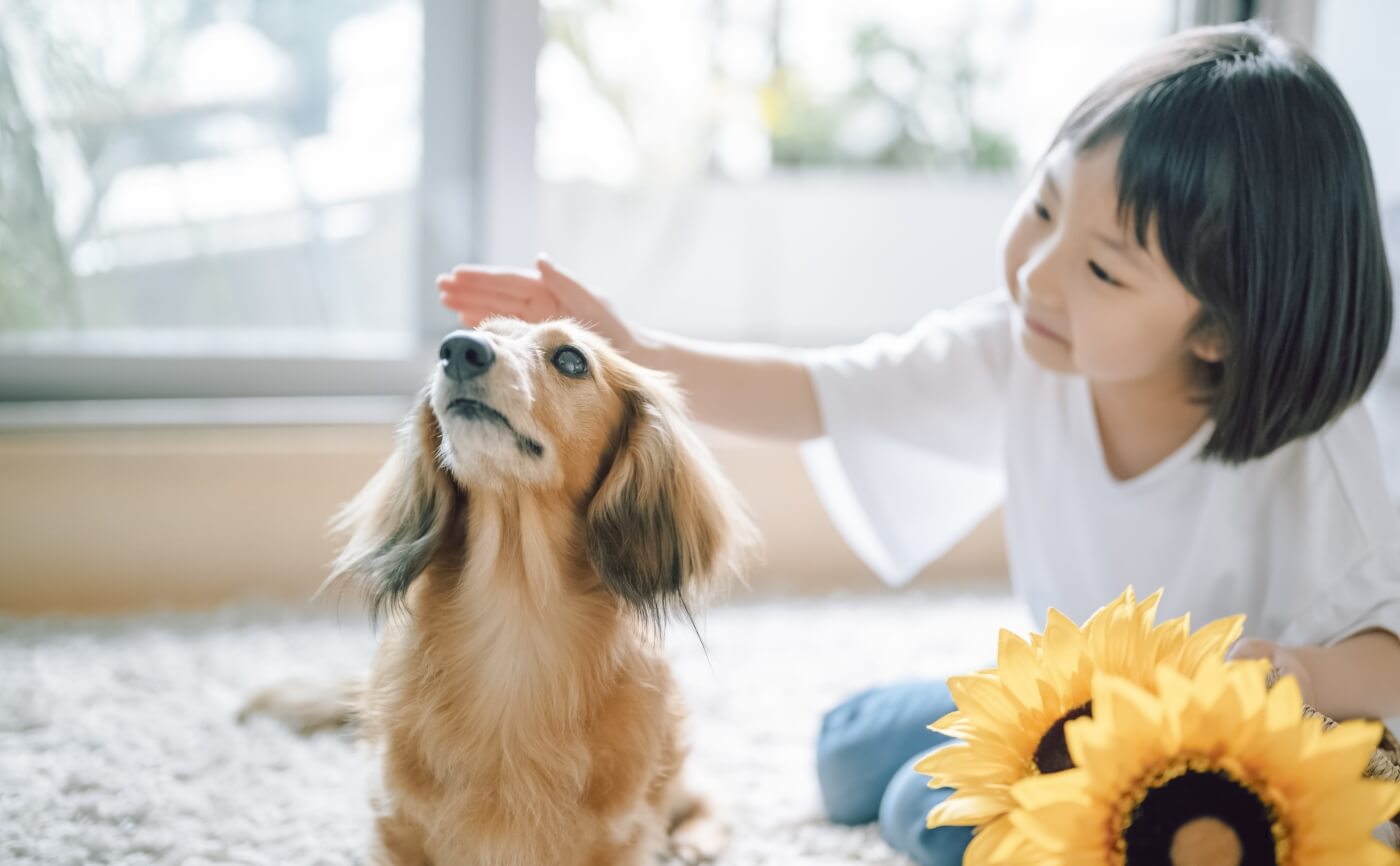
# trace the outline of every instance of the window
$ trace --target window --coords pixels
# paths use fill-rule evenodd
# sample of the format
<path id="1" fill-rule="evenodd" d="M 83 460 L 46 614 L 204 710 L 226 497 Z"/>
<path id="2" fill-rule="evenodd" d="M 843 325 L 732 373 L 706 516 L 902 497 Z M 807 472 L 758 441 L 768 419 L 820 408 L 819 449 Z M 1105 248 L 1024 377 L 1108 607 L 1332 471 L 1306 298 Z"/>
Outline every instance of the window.
<path id="1" fill-rule="evenodd" d="M 503 0 L 10 0 L 0 24 L 0 115 L 14 120 L 0 130 L 0 174 L 7 192 L 0 207 L 0 395 L 11 397 L 198 396 L 237 394 L 400 392 L 412 387 L 395 370 L 419 357 L 423 343 L 452 324 L 437 308 L 430 277 L 453 262 L 485 256 L 489 217 L 482 174 L 515 181 L 500 152 L 521 146 L 498 129 L 485 136 L 485 80 L 532 79 L 531 63 L 509 65 L 518 38 L 533 52 L 534 24 Z M 528 149 L 533 130 L 518 121 L 516 134 Z"/>
<path id="2" fill-rule="evenodd" d="M 540 175 L 548 181 L 588 180 L 615 185 L 673 181 L 701 175 L 746 179 L 782 170 L 814 167 L 891 168 L 1006 172 L 1031 161 L 1068 109 L 1098 78 L 1171 28 L 1173 3 L 1126 4 L 1093 0 L 1060 3 L 1014 0 L 912 4 L 898 0 L 665 0 L 545 0 L 545 43 L 540 58 Z"/>
<path id="3" fill-rule="evenodd" d="M 1400 5 L 1384 0 L 1319 0 L 1316 12 L 1316 54 L 1338 82 L 1358 119 L 1371 157 L 1393 281 L 1400 286 L 1400 174 L 1400 115 L 1395 108 L 1395 94 L 1400 88 L 1400 62 L 1392 49 L 1393 34 L 1400 31 Z M 1381 444 L 1389 487 L 1396 502 L 1400 504 L 1400 350 L 1400 305 L 1397 305 L 1397 320 L 1387 364 L 1367 398 Z"/>
<path id="4" fill-rule="evenodd" d="M 255 330 L 393 335 L 410 329 L 407 281 L 412 277 L 414 206 L 419 167 L 422 8 L 413 0 L 244 4 L 240 3 L 21 1 L 5 35 L 14 48 L 1 87 L 30 120 L 11 167 L 26 194 L 14 203 L 50 220 L 27 220 L 5 250 L 9 329 L 74 331 Z"/>
<path id="5" fill-rule="evenodd" d="M 1316 12 L 1316 51 L 1318 58 L 1337 80 L 1360 123 L 1372 161 L 1381 213 L 1387 229 L 1387 239 L 1392 258 L 1400 252 L 1400 114 L 1395 107 L 1395 93 L 1400 87 L 1400 63 L 1390 46 L 1393 35 L 1400 31 L 1400 6 L 1384 0 L 1354 0 L 1345 3 L 1334 0 L 1319 0 Z"/>
<path id="6" fill-rule="evenodd" d="M 923 313 L 998 287 L 997 234 L 1024 177 L 1070 109 L 1097 81 L 1173 28 L 1177 3 L 1100 0 L 952 0 L 935 3 L 869 0 L 546 0 L 539 72 L 540 245 L 640 322 L 697 336 L 813 344 L 856 339 L 875 330 L 906 328 Z"/>
<path id="7" fill-rule="evenodd" d="M 0 175 L 22 192 L 0 203 L 0 330 L 0 399 L 408 393 L 421 377 L 425 346 L 453 324 L 431 292 L 431 276 L 461 260 L 524 265 L 543 248 L 642 323 L 703 337 L 818 344 L 906 326 L 922 313 L 997 287 L 997 232 L 1028 170 L 1071 105 L 1096 81 L 1174 26 L 1176 0 L 954 0 L 932 4 L 885 0 L 452 0 L 10 0 L 0 30 L 0 114 L 21 120 L 1 130 Z"/>

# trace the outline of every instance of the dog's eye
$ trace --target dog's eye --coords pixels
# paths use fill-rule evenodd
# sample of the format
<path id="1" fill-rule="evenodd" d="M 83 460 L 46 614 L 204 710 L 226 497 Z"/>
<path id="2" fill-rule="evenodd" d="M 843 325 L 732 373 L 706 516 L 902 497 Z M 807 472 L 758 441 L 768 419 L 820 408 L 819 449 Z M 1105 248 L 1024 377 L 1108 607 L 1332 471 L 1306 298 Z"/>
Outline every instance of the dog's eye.
<path id="1" fill-rule="evenodd" d="M 572 378 L 582 378 L 588 375 L 588 367 L 586 359 L 579 350 L 571 346 L 562 346 L 555 351 L 552 357 L 552 363 L 559 371 Z"/>

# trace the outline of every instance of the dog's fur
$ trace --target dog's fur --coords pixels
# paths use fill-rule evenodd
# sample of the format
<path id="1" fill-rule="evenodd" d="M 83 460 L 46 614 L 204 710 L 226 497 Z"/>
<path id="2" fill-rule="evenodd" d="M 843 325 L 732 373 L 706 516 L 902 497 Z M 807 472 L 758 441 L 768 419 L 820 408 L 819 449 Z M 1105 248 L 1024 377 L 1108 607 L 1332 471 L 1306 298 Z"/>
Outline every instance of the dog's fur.
<path id="1" fill-rule="evenodd" d="M 754 534 L 742 506 L 687 423 L 670 379 L 634 364 L 575 323 L 492 319 L 475 333 L 492 343 L 497 359 L 487 374 L 459 383 L 439 369 L 400 433 L 397 451 L 341 515 L 351 535 L 326 584 L 359 586 L 387 624 L 368 680 L 317 693 L 296 685 L 267 691 L 249 705 L 305 730 L 339 723 L 347 700 L 382 760 L 382 790 L 376 798 L 375 862 L 443 866 L 629 866 L 653 863 L 667 843 L 687 861 L 711 859 L 723 842 L 724 830 L 707 806 L 681 784 L 683 712 L 657 637 L 665 615 L 739 574 Z M 567 344 L 587 358 L 589 375 L 576 379 L 554 368 L 553 353 Z M 460 411 L 461 398 L 490 406 L 501 418 Z"/>

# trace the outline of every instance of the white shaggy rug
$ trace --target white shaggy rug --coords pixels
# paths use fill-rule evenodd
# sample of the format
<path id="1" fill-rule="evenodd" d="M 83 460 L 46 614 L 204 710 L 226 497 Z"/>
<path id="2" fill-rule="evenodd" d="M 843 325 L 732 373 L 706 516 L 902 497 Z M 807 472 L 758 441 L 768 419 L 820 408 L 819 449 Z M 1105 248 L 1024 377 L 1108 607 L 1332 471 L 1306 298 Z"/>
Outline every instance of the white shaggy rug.
<path id="1" fill-rule="evenodd" d="M 290 675 L 316 675 L 366 664 L 374 639 L 362 616 L 347 607 L 341 614 L 240 605 L 209 614 L 173 614 L 103 619 L 0 620 L 0 863 L 75 866 L 82 864 L 270 864 L 304 866 L 361 862 L 368 828 L 368 763 L 351 738 L 334 732 L 301 739 L 263 718 L 238 726 L 234 715 L 249 691 Z M 1002 596 L 906 594 L 739 602 L 711 611 L 701 623 L 709 659 L 692 632 L 674 625 L 668 647 L 691 710 L 692 760 L 725 805 L 735 831 L 723 864 L 903 864 L 882 842 L 875 827 L 845 828 L 823 821 L 814 773 L 813 744 L 821 713 L 847 694 L 873 684 L 941 676 L 982 666 L 994 658 L 997 627 L 1028 628 L 1022 606 Z"/>

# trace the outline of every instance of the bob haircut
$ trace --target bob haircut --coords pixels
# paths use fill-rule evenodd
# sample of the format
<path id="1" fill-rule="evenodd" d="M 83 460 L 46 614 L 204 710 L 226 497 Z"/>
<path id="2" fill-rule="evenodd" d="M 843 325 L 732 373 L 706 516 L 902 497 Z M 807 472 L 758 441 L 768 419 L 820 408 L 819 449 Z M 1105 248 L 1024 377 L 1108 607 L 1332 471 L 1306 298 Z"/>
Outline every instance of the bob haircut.
<path id="1" fill-rule="evenodd" d="M 1202 307 L 1191 334 L 1216 339 L 1223 355 L 1219 362 L 1195 361 L 1194 383 L 1216 426 L 1200 457 L 1235 464 L 1264 456 L 1294 440 L 1319 431 L 1362 397 L 1383 361 L 1391 333 L 1393 300 L 1370 162 L 1359 126 L 1334 80 L 1308 53 L 1251 22 L 1182 31 L 1123 69 L 1086 97 L 1067 118 L 1051 147 L 1067 141 L 1078 155 L 1113 140 L 1123 140 L 1116 171 L 1120 218 L 1146 247 L 1149 231 L 1155 231 L 1167 263 Z"/>

